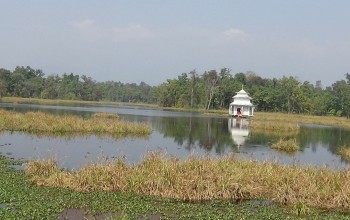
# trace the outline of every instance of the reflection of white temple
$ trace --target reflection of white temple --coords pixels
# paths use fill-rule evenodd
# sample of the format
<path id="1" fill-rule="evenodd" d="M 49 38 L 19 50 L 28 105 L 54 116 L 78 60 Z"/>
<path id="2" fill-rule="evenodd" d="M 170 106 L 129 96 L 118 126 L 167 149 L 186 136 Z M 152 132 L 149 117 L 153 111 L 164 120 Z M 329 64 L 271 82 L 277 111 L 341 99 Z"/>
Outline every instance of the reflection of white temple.
<path id="1" fill-rule="evenodd" d="M 229 110 L 229 115 L 237 117 L 246 117 L 253 116 L 254 112 L 254 106 L 251 102 L 251 97 L 243 90 L 243 86 L 241 90 L 234 96 L 233 97 L 233 101 L 234 102 L 230 103 Z"/>
<path id="2" fill-rule="evenodd" d="M 242 146 L 246 140 L 249 134 L 248 125 L 249 124 L 247 120 L 246 119 L 238 118 L 229 118 L 228 121 L 228 129 L 232 136 L 232 138 L 234 142 L 237 146 Z"/>

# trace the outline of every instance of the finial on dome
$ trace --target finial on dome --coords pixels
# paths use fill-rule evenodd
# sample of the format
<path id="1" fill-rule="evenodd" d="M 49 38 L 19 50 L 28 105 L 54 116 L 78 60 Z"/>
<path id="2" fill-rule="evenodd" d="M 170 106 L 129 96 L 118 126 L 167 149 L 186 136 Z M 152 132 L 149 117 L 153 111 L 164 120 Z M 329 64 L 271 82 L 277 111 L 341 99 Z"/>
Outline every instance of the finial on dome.
<path id="1" fill-rule="evenodd" d="M 242 83 L 242 91 L 244 86 Z"/>

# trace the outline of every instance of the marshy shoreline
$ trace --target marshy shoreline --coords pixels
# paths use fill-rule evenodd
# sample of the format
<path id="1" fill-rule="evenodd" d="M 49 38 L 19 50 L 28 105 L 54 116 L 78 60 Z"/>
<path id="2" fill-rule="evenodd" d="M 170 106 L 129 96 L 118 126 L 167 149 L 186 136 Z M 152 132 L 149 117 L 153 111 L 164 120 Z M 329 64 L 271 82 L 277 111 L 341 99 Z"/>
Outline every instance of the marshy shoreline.
<path id="1" fill-rule="evenodd" d="M 350 188 L 350 169 L 332 170 L 327 168 L 303 167 L 292 165 L 283 165 L 272 162 L 261 162 L 237 159 L 234 154 L 229 156 L 214 158 L 204 157 L 196 158 L 192 157 L 182 160 L 155 152 L 145 156 L 144 160 L 137 164 L 130 164 L 122 158 L 105 164 L 93 163 L 75 171 L 58 168 L 55 160 L 37 160 L 25 161 L 26 170 L 16 170 L 8 165 L 16 165 L 24 163 L 0 156 L 0 169 L 3 177 L 0 183 L 0 218 L 57 218 L 64 210 L 71 209 L 83 210 L 90 216 L 96 216 L 102 213 L 113 213 L 112 218 L 119 219 L 155 218 L 202 219 L 286 219 L 310 218 L 315 219 L 350 219 Z M 22 131 L 31 133 L 60 134 L 82 133 L 86 135 L 98 134 L 139 137 L 146 136 L 153 131 L 145 124 L 120 125 L 117 115 L 97 114 L 90 119 L 67 116 L 56 116 L 40 112 L 16 113 L 1 110 L 0 129 L 10 131 Z M 350 128 L 349 119 L 336 117 L 327 118 L 315 116 L 292 115 L 276 113 L 257 113 L 252 119 L 251 129 L 255 132 L 276 133 L 283 134 L 287 141 L 293 140 L 291 144 L 295 144 L 295 136 L 299 131 L 299 124 L 320 124 Z M 348 158 L 347 145 L 338 153 Z M 210 114 L 225 115 L 226 111 L 211 111 Z M 280 145 L 284 145 L 284 139 L 280 139 Z M 46 204 L 48 196 L 52 204 Z M 39 125 L 37 118 L 43 119 Z M 290 148 L 292 152 L 298 149 Z"/>
<path id="2" fill-rule="evenodd" d="M 33 176 L 26 171 L 13 168 L 25 162 L 0 156 L 0 172 L 3 178 L 0 179 L 0 217 L 4 219 L 66 219 L 69 212 L 79 212 L 83 217 L 93 219 L 97 218 L 108 219 L 288 219 L 298 219 L 302 218 L 319 219 L 350 219 L 349 209 L 344 207 L 336 208 L 315 208 L 300 201 L 294 204 L 275 201 L 264 197 L 241 197 L 250 194 L 238 188 L 232 192 L 235 197 L 228 199 L 217 198 L 213 199 L 189 200 L 167 196 L 151 195 L 136 192 L 131 190 L 121 191 L 116 190 L 108 191 L 90 188 L 89 190 L 81 191 L 67 187 L 47 186 L 33 184 Z M 31 166 L 36 163 L 31 169 L 40 167 L 41 178 L 57 177 L 59 181 L 59 173 L 65 170 L 46 169 L 53 166 L 46 166 L 44 161 L 26 161 L 26 166 Z M 203 166 L 211 167 L 208 163 L 209 158 L 189 159 L 186 163 L 190 167 L 196 164 L 191 171 L 196 173 L 196 177 L 203 178 L 198 170 L 206 171 Z M 288 190 L 284 193 L 291 192 L 293 188 L 298 189 L 292 183 L 296 175 L 283 180 Z M 165 166 L 159 166 L 157 161 L 157 167 L 163 170 L 161 181 L 169 181 L 171 176 L 171 170 L 167 173 Z M 144 167 L 152 160 L 163 160 L 160 154 L 151 154 L 143 163 Z M 107 176 L 99 176 L 93 175 L 87 178 L 96 182 Z M 128 183 L 136 186 L 141 183 L 136 177 Z M 95 164 L 88 168 L 97 174 L 99 165 Z M 251 172 L 246 162 L 241 162 L 247 173 Z M 173 163 L 177 161 L 170 158 L 163 161 L 165 163 Z M 260 171 L 265 165 L 256 163 L 255 165 Z M 120 161 L 113 166 L 124 166 Z M 200 188 L 207 183 L 197 183 Z M 221 169 L 226 165 L 221 161 Z M 242 175 L 234 175 L 239 179 Z M 245 187 L 236 183 L 238 187 Z M 301 177 L 297 176 L 299 183 Z M 294 198 L 291 193 L 289 198 Z M 105 170 L 107 167 L 99 167 Z M 250 187 L 250 191 L 255 190 Z"/>

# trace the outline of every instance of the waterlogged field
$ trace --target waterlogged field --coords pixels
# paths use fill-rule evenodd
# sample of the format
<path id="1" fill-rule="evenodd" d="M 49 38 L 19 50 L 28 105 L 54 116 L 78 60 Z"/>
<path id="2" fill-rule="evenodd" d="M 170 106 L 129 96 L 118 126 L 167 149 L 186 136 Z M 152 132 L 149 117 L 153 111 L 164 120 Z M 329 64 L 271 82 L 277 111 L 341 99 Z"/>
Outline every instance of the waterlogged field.
<path id="1" fill-rule="evenodd" d="M 1 181 L 0 192 L 0 217 L 9 218 L 64 218 L 70 215 L 79 215 L 86 218 L 129 219 L 169 218 L 188 219 L 298 219 L 302 217 L 317 219 L 350 219 L 349 206 L 349 172 L 348 165 L 350 134 L 344 121 L 339 127 L 309 124 L 303 124 L 309 119 L 292 116 L 262 114 L 250 120 L 195 113 L 166 111 L 137 106 L 114 106 L 110 105 L 96 106 L 47 106 L 15 104 L 3 106 L 12 112 L 3 111 L 2 124 L 4 132 L 0 135 L 0 152 L 8 157 L 25 160 L 25 171 L 12 169 L 7 165 L 22 163 L 1 157 L 1 173 L 15 181 Z M 93 122 L 89 126 L 96 126 L 101 121 L 100 127 L 114 123 L 121 122 L 148 127 L 149 134 L 142 138 L 139 133 L 130 136 L 96 135 L 98 130 L 85 131 L 88 126 L 80 124 L 87 121 Z M 83 135 L 69 135 L 73 130 L 66 132 L 42 132 L 49 124 L 43 119 L 49 117 L 61 119 L 50 124 L 57 126 L 63 118 L 67 118 L 66 124 L 70 121 L 69 129 L 77 125 Z M 44 129 L 34 128 L 38 114 Z M 6 113 L 19 120 L 11 124 L 9 119 L 4 120 Z M 51 205 L 44 203 L 48 193 Z M 29 199 L 24 199 L 26 193 Z"/>
<path id="2" fill-rule="evenodd" d="M 33 185 L 24 171 L 15 169 L 21 162 L 10 160 L 0 155 L 0 171 L 1 175 L 0 182 L 0 218 L 3 219 L 298 219 L 302 218 L 317 219 L 350 219 L 350 216 L 341 210 L 322 210 L 309 207 L 303 203 L 298 203 L 292 206 L 283 204 L 279 204 L 273 201 L 261 198 L 254 200 L 229 199 L 225 200 L 219 199 L 215 199 L 199 202 L 190 202 L 179 199 L 172 199 L 164 197 L 154 196 L 145 196 L 128 191 L 122 192 L 115 190 L 107 192 L 100 190 L 91 190 L 91 192 L 82 192 L 65 188 L 53 187 L 46 187 Z M 46 166 L 42 171 L 48 171 Z"/>

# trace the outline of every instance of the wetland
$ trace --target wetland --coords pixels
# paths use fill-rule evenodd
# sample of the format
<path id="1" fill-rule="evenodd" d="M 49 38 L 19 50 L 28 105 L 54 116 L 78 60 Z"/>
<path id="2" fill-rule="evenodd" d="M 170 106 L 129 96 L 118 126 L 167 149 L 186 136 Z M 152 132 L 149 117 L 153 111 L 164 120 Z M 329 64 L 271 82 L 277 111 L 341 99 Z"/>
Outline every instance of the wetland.
<path id="1" fill-rule="evenodd" d="M 294 138 L 299 147 L 299 151 L 289 152 L 275 150 L 270 147 L 281 138 L 285 138 L 289 131 L 278 132 L 280 131 L 260 132 L 250 128 L 251 121 L 247 119 L 238 119 L 215 115 L 204 115 L 199 113 L 167 111 L 138 106 L 89 105 L 83 106 L 62 106 L 1 103 L 0 107 L 9 111 L 21 113 L 38 111 L 56 115 L 70 115 L 85 118 L 92 118 L 95 112 L 115 113 L 119 116 L 118 120 L 130 123 L 143 123 L 152 129 L 151 134 L 139 137 L 122 136 L 105 136 L 98 133 L 79 133 L 51 134 L 33 133 L 22 131 L 3 131 L 0 135 L 0 152 L 13 158 L 26 160 L 55 158 L 63 168 L 76 169 L 89 163 L 122 156 L 126 157 L 129 162 L 134 163 L 140 162 L 149 151 L 162 151 L 168 155 L 184 159 L 190 156 L 224 156 L 231 152 L 237 153 L 238 157 L 263 161 L 276 161 L 283 164 L 311 165 L 320 167 L 327 166 L 335 169 L 348 167 L 348 162 L 339 156 L 338 151 L 341 147 L 350 144 L 350 131 L 346 128 L 324 125 L 300 124 L 297 132 L 293 131 L 290 138 Z M 259 117 L 251 119 L 258 121 Z"/>
<path id="2" fill-rule="evenodd" d="M 92 119 L 96 113 L 117 114 L 120 121 L 130 123 L 142 123 L 153 129 L 149 135 L 139 137 L 123 135 L 113 136 L 86 132 L 56 133 L 28 132 L 24 130 L 4 130 L 0 135 L 0 152 L 6 157 L 1 157 L 2 164 L 1 171 L 8 178 L 19 178 L 16 180 L 2 181 L 0 216 L 18 216 L 27 217 L 60 216 L 73 210 L 84 213 L 93 219 L 97 216 L 112 216 L 117 219 L 202 218 L 232 218 L 249 219 L 263 218 L 278 219 L 306 217 L 333 219 L 348 219 L 347 211 L 349 206 L 347 186 L 348 164 L 347 159 L 339 155 L 339 151 L 349 145 L 350 141 L 349 129 L 338 126 L 320 125 L 298 123 L 297 129 L 291 128 L 291 132 L 274 130 L 264 133 L 252 125 L 257 122 L 263 123 L 261 118 L 244 119 L 215 115 L 205 115 L 195 112 L 177 112 L 138 106 L 116 105 L 46 105 L 1 103 L 0 107 L 7 111 L 25 114 L 29 112 L 39 112 L 61 116 L 76 116 L 86 120 Z M 274 143 L 286 139 L 298 145 L 297 151 L 286 151 L 273 148 Z M 52 202 L 52 207 L 44 206 L 43 197 L 49 194 Z M 36 200 L 31 206 L 19 201 L 27 196 L 29 201 Z M 25 174 L 22 169 L 21 161 L 27 161 Z M 307 184 L 298 184 L 302 175 Z M 63 194 L 70 198 L 70 202 L 63 198 Z M 120 174 L 120 179 L 109 178 Z M 326 191 L 322 185 L 330 185 Z M 109 185 L 105 181 L 119 184 Z M 109 203 L 116 204 L 113 208 Z M 18 210 L 17 213 L 8 210 Z"/>

